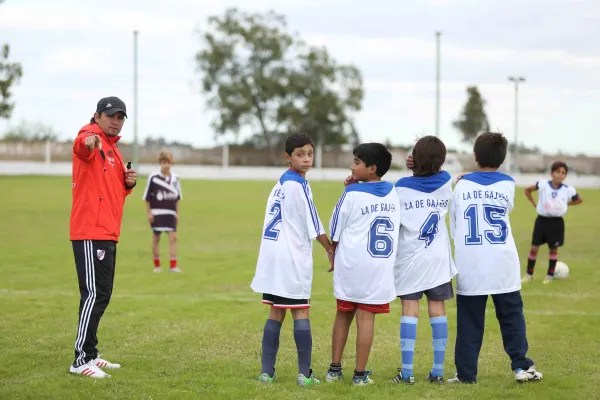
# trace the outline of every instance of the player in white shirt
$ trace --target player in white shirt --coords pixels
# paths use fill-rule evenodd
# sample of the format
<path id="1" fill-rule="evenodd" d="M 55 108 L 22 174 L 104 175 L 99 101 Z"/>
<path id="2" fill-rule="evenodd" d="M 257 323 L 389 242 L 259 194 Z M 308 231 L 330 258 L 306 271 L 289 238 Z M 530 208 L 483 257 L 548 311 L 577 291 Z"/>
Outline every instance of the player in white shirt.
<path id="1" fill-rule="evenodd" d="M 455 262 L 458 270 L 456 295 L 457 311 L 457 331 L 455 351 L 455 363 L 458 375 L 447 382 L 475 383 L 477 379 L 478 358 L 483 339 L 486 307 L 488 295 L 492 297 L 503 340 L 504 348 L 511 359 L 511 366 L 516 382 L 539 380 L 543 377 L 535 368 L 532 360 L 526 357 L 528 348 L 522 298 L 520 292 L 520 263 L 512 233 L 509 215 L 514 206 L 515 184 L 513 178 L 497 171 L 506 157 L 507 141 L 502 134 L 488 132 L 478 136 L 474 145 L 475 158 L 480 171 L 464 175 L 456 185 L 450 208 L 450 225 L 455 248 Z"/>
<path id="2" fill-rule="evenodd" d="M 431 382 L 444 384 L 443 370 L 448 334 L 448 325 L 444 301 L 454 298 L 451 280 L 456 274 L 456 269 L 452 258 L 449 235 L 445 221 L 450 201 L 453 195 L 451 177 L 449 173 L 441 170 L 446 158 L 446 148 L 443 142 L 435 136 L 425 136 L 418 140 L 413 149 L 409 167 L 413 170 L 413 176 L 402 178 L 395 184 L 400 204 L 400 228 L 395 265 L 395 282 L 396 294 L 402 301 L 402 314 L 400 326 L 400 341 L 402 360 L 402 365 L 392 382 L 414 384 L 413 364 L 419 308 L 419 302 L 423 295 L 427 296 L 434 355 L 433 367 L 427 378 Z"/>
<path id="3" fill-rule="evenodd" d="M 310 186 L 305 178 L 307 171 L 312 167 L 314 148 L 311 138 L 304 134 L 294 134 L 287 138 L 285 145 L 285 157 L 291 168 L 283 174 L 269 195 L 262 231 L 262 237 L 255 275 L 250 288 L 263 295 L 263 303 L 270 305 L 270 313 L 265 325 L 262 343 L 262 371 L 258 381 L 269 384 L 275 380 L 275 365 L 279 342 L 281 327 L 286 315 L 286 310 L 290 308 L 294 321 L 294 337 L 298 353 L 298 362 L 299 372 L 296 382 L 301 386 L 311 386 L 321 383 L 314 377 L 311 367 L 312 339 L 308 311 L 310 304 L 313 271 L 312 240 L 316 239 L 328 252 L 331 264 L 333 260 L 333 247 L 326 235 L 314 204 Z"/>
<path id="4" fill-rule="evenodd" d="M 583 201 L 575 189 L 563 183 L 568 172 L 567 164 L 561 161 L 555 161 L 551 167 L 551 181 L 539 181 L 525 189 L 525 194 L 529 200 L 536 208 L 538 215 L 535 221 L 532 239 L 532 245 L 528 257 L 527 272 L 521 283 L 530 283 L 533 277 L 539 246 L 547 243 L 549 247 L 549 265 L 546 277 L 543 281 L 544 284 L 550 283 L 553 279 L 555 269 L 558 258 L 558 247 L 563 246 L 565 229 L 563 216 L 566 214 L 568 206 L 577 205 Z M 532 196 L 532 191 L 539 191 L 537 205 Z"/>
<path id="5" fill-rule="evenodd" d="M 350 184 L 346 188 L 335 207 L 330 224 L 331 236 L 335 248 L 334 271 L 334 295 L 337 300 L 337 312 L 332 334 L 332 362 L 326 376 L 327 383 L 342 379 L 342 358 L 350 327 L 355 316 L 357 323 L 356 365 L 353 377 L 353 385 L 364 385 L 373 383 L 370 372 L 366 368 L 373 339 L 375 314 L 389 313 L 389 302 L 395 299 L 394 276 L 393 270 L 396 251 L 399 224 L 398 215 L 398 198 L 392 184 L 388 182 L 382 182 L 381 177 L 390 169 L 392 156 L 385 146 L 379 143 L 366 143 L 358 146 L 353 150 L 354 158 L 351 169 L 353 182 L 364 182 Z"/>

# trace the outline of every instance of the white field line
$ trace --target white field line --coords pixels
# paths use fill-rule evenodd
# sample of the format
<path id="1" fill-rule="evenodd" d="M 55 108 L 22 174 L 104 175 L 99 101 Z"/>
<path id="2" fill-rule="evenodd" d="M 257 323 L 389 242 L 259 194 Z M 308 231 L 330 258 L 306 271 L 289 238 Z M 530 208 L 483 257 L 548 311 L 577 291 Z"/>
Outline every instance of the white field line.
<path id="1" fill-rule="evenodd" d="M 255 302 L 260 303 L 260 295 L 246 292 L 231 292 L 227 293 L 213 293 L 184 295 L 168 294 L 137 294 L 113 293 L 112 299 L 131 299 L 142 300 L 155 299 L 163 301 L 171 299 L 181 301 L 189 301 L 193 302 L 198 301 L 212 300 L 228 302 Z M 38 290 L 22 290 L 0 289 L 0 297 L 5 296 L 17 296 L 47 298 L 52 297 L 78 297 L 79 293 L 73 292 L 52 291 Z M 571 316 L 600 316 L 600 312 L 573 310 L 533 309 L 525 305 L 524 311 L 526 315 Z M 537 292 L 540 294 L 534 294 L 530 292 L 525 295 L 560 297 L 555 293 Z M 311 304 L 330 304 L 334 300 L 315 300 L 311 299 Z M 451 308 L 447 310 L 447 314 L 455 314 L 456 310 Z M 420 308 L 426 310 L 427 306 L 424 300 Z M 317 292 L 314 295 L 326 295 L 331 293 Z M 592 295 L 587 295 L 588 298 L 599 297 Z M 575 298 L 584 298 L 581 294 Z M 571 295 L 566 297 L 572 298 L 575 296 Z"/>

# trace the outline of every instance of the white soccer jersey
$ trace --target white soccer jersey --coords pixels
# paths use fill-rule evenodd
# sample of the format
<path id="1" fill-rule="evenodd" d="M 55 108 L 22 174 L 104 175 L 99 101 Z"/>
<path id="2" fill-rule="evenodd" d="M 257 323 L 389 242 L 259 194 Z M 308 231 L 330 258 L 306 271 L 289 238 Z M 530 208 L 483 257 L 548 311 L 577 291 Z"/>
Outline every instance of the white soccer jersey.
<path id="1" fill-rule="evenodd" d="M 458 272 L 457 279 L 457 295 L 485 295 L 514 292 L 521 289 L 520 276 L 520 263 L 509 220 L 509 215 L 514 205 L 515 184 L 513 178 L 499 172 L 476 172 L 463 176 L 454 189 L 454 196 L 450 206 L 450 225 L 455 247 L 455 261 Z"/>
<path id="2" fill-rule="evenodd" d="M 262 237 L 255 275 L 250 287 L 256 292 L 269 294 L 292 299 L 309 299 L 311 294 L 313 271 L 312 240 L 325 232 L 314 205 L 311 190 L 307 181 L 295 171 L 288 170 L 281 177 L 269 195 L 262 232 Z"/>
<path id="3" fill-rule="evenodd" d="M 452 257 L 449 237 L 446 222 L 449 204 L 453 196 L 451 178 L 449 172 L 443 171 L 430 177 L 408 177 L 402 178 L 395 184 L 400 204 L 400 226 L 395 267 L 395 279 L 396 295 L 401 296 L 431 289 L 448 282 L 456 275 L 456 269 Z"/>
<path id="4" fill-rule="evenodd" d="M 386 304 L 395 299 L 394 276 L 394 265 L 399 225 L 398 198 L 392 184 L 388 182 L 370 182 L 349 185 L 344 192 L 336 205 L 330 224 L 332 241 L 339 242 L 336 249 L 334 264 L 334 296 L 340 300 L 366 304 Z"/>
<path id="5" fill-rule="evenodd" d="M 536 209 L 539 215 L 546 217 L 561 217 L 565 215 L 567 211 L 569 200 L 576 200 L 578 196 L 575 188 L 563 184 L 557 189 L 553 187 L 551 181 L 538 181 L 536 185 L 538 189 L 538 201 Z"/>

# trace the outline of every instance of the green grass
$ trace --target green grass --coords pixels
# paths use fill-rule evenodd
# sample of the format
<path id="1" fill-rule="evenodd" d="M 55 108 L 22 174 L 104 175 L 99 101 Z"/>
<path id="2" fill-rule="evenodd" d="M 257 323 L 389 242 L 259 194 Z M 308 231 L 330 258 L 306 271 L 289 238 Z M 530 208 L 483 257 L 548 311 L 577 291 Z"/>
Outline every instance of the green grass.
<path id="1" fill-rule="evenodd" d="M 249 287 L 254 272 L 265 202 L 273 182 L 222 182 L 184 181 L 186 199 L 181 203 L 179 262 L 185 274 L 153 274 L 149 232 L 141 199 L 142 181 L 127 202 L 119 248 L 114 296 L 99 328 L 100 353 L 124 366 L 110 380 L 98 381 L 68 374 L 77 322 L 78 291 L 72 251 L 68 236 L 71 195 L 69 178 L 3 177 L 0 181 L 5 190 L 0 206 L 0 399 L 41 398 L 222 399 L 359 399 L 372 398 L 439 399 L 550 399 L 597 398 L 600 381 L 600 249 L 594 231 L 600 222 L 598 214 L 599 191 L 581 191 L 585 204 L 571 209 L 567 216 L 567 241 L 559 256 L 571 267 L 570 279 L 541 285 L 547 263 L 547 250 L 541 250 L 534 283 L 523 288 L 531 356 L 545 377 L 542 383 L 519 385 L 515 384 L 490 300 L 480 361 L 478 385 L 434 387 L 422 381 L 432 364 L 431 335 L 425 308 L 421 309 L 415 364 L 416 386 L 394 386 L 389 382 L 399 364 L 398 333 L 400 305 L 394 301 L 390 315 L 377 317 L 375 341 L 369 364 L 377 385 L 357 388 L 350 386 L 349 377 L 354 364 L 354 327 L 345 356 L 346 382 L 301 390 L 294 384 L 297 370 L 291 318 L 284 324 L 277 367 L 279 380 L 274 386 L 261 386 L 254 380 L 259 374 L 262 329 L 268 310 Z M 316 250 L 311 316 L 313 333 L 313 368 L 322 379 L 330 361 L 330 336 L 335 307 L 325 253 Z M 511 220 L 522 260 L 526 258 L 535 212 L 520 190 Z M 342 184 L 313 183 L 313 190 L 322 221 L 327 225 Z M 448 302 L 450 334 L 446 365 L 446 377 L 454 375 L 455 301 Z M 163 265 L 167 260 L 167 245 L 163 243 Z"/>

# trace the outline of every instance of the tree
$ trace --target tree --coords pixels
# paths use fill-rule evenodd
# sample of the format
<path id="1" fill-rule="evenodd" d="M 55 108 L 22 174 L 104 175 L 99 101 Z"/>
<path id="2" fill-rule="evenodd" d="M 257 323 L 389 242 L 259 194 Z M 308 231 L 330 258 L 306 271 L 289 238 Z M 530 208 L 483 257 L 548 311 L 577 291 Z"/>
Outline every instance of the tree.
<path id="1" fill-rule="evenodd" d="M 2 137 L 3 140 L 10 141 L 47 141 L 45 140 L 53 141 L 58 141 L 58 136 L 52 127 L 38 122 L 33 123 L 22 120 L 19 126 L 11 127 L 6 131 Z"/>
<path id="2" fill-rule="evenodd" d="M 482 97 L 477 87 L 475 86 L 468 86 L 467 91 L 468 98 L 459 119 L 453 122 L 453 127 L 460 131 L 462 134 L 462 141 L 472 143 L 480 133 L 489 131 L 489 122 L 484 109 L 486 102 Z"/>
<path id="3" fill-rule="evenodd" d="M 248 145 L 277 149 L 288 132 L 304 131 L 325 144 L 338 144 L 359 140 L 353 121 L 353 112 L 360 110 L 363 96 L 362 79 L 359 71 L 353 66 L 339 65 L 331 59 L 325 49 L 309 47 L 288 32 L 285 17 L 271 11 L 264 14 L 250 14 L 231 7 L 221 17 L 213 16 L 208 19 L 208 29 L 202 33 L 203 48 L 196 56 L 199 71 L 202 75 L 203 93 L 207 95 L 206 107 L 218 113 L 211 125 L 217 135 L 232 133 L 238 136 L 242 128 L 248 128 L 251 134 Z"/>
<path id="4" fill-rule="evenodd" d="M 0 50 L 0 97 L 1 95 L 0 104 L 0 118 L 8 119 L 11 117 L 14 104 L 10 102 L 12 95 L 10 90 L 14 84 L 17 84 L 22 76 L 22 68 L 20 63 L 12 62 L 14 63 L 9 62 L 9 58 L 10 48 L 8 44 L 4 44 Z M 2 4 L 4 0 L 0 0 L 0 4 Z"/>

